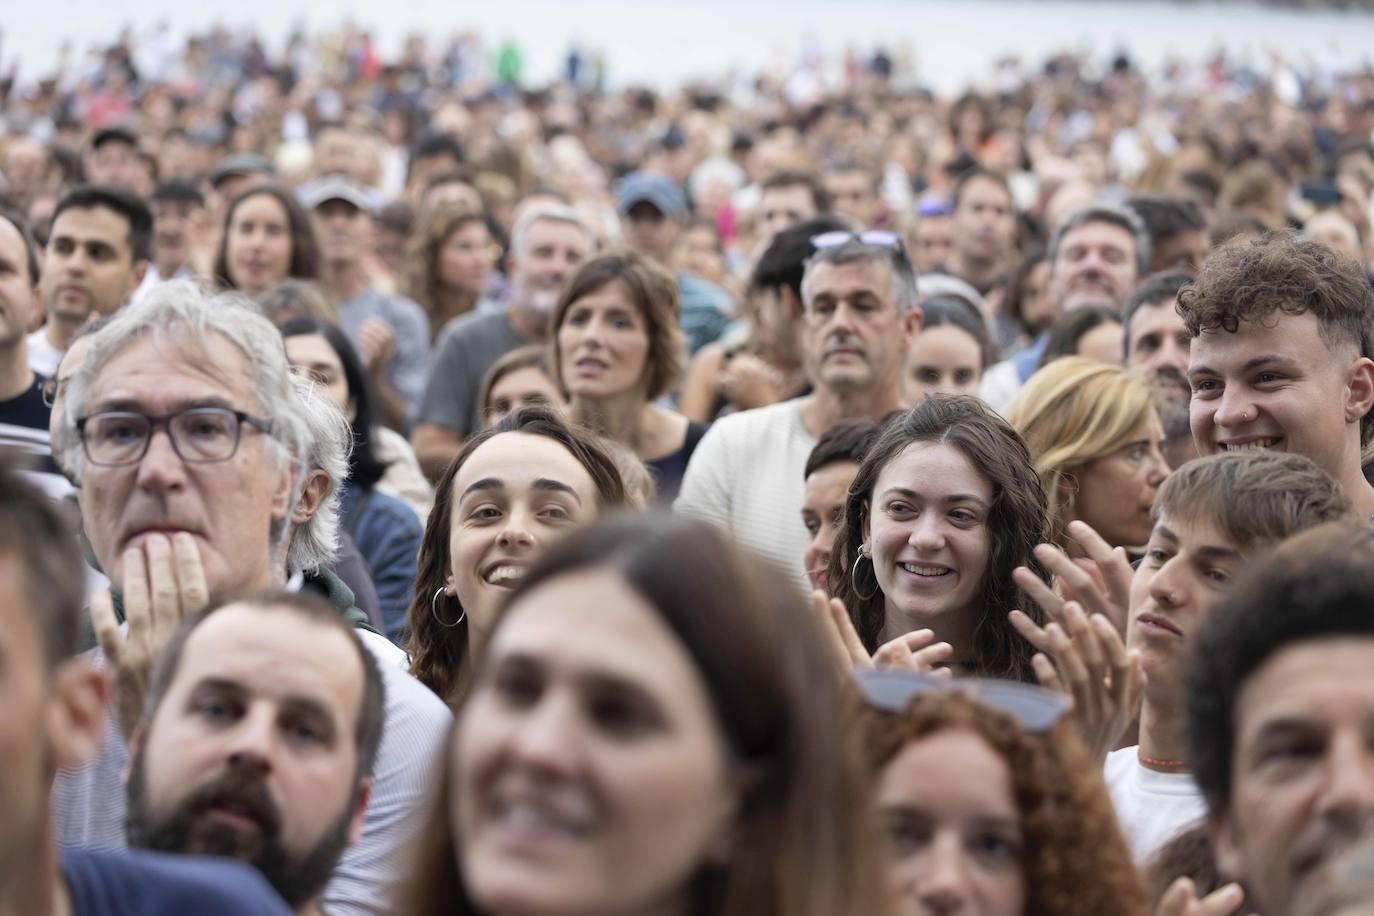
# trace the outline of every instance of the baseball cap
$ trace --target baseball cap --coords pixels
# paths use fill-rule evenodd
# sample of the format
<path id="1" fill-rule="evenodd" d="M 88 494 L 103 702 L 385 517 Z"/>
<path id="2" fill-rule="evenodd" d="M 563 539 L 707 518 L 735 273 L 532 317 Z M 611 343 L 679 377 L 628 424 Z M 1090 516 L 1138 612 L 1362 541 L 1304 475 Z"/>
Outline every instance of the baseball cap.
<path id="1" fill-rule="evenodd" d="M 364 186 L 343 175 L 328 175 L 300 187 L 297 191 L 297 197 L 306 208 L 312 210 L 330 200 L 342 200 L 370 214 L 375 214 L 380 207 L 380 195 L 374 190 Z"/>
<path id="2" fill-rule="evenodd" d="M 623 216 L 638 203 L 649 202 L 667 217 L 678 217 L 687 211 L 686 201 L 682 191 L 675 183 L 665 176 L 644 172 L 633 172 L 616 183 L 616 204 L 618 213 Z"/>
<path id="3" fill-rule="evenodd" d="M 272 175 L 274 170 L 270 162 L 261 155 L 249 153 L 241 153 L 227 156 L 222 159 L 211 174 L 211 186 L 218 188 L 224 179 L 235 176 L 260 174 L 265 175 Z"/>

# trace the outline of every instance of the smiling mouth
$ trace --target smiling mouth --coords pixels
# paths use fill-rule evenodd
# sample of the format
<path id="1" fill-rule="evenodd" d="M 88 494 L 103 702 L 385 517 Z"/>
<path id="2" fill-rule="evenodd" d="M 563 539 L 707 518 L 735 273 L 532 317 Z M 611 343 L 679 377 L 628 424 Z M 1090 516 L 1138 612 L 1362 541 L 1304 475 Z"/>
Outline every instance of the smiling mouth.
<path id="1" fill-rule="evenodd" d="M 1280 438 L 1272 437 L 1251 440 L 1243 443 L 1218 443 L 1219 449 L 1224 452 L 1251 452 L 1271 449 L 1278 445 Z"/>
<path id="2" fill-rule="evenodd" d="M 911 574 L 923 578 L 940 578 L 951 574 L 954 571 L 945 567 L 927 566 L 918 564 L 904 563 L 899 564 L 902 569 Z"/>
<path id="3" fill-rule="evenodd" d="M 526 567 L 515 564 L 503 563 L 492 567 L 482 577 L 485 583 L 494 587 L 512 589 L 523 580 L 526 572 Z"/>

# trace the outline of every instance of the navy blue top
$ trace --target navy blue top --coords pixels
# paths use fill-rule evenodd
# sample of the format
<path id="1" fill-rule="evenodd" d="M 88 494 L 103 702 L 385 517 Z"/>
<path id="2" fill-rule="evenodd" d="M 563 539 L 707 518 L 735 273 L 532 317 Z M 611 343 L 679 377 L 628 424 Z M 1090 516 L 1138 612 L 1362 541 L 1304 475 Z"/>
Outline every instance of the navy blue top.
<path id="1" fill-rule="evenodd" d="M 657 504 L 664 507 L 670 507 L 678 494 L 687 465 L 698 444 L 706 431 L 706 426 L 689 421 L 682 449 L 645 463 L 655 480 L 657 488 Z"/>
<path id="2" fill-rule="evenodd" d="M 113 852 L 69 847 L 61 850 L 61 867 L 70 896 L 74 916 L 220 916 L 291 916 L 291 911 L 256 870 L 234 861 L 193 856 L 178 856 L 138 851 Z"/>

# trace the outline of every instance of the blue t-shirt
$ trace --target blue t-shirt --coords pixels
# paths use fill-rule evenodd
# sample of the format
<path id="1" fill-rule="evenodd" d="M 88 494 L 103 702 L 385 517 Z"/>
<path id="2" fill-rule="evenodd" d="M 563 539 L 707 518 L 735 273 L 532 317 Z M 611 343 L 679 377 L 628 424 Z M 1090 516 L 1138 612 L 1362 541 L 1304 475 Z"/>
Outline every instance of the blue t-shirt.
<path id="1" fill-rule="evenodd" d="M 115 852 L 68 847 L 61 850 L 61 867 L 71 899 L 73 916 L 182 916 L 193 913 L 199 916 L 291 916 L 291 911 L 255 869 L 227 859 L 169 855 L 139 851 Z"/>

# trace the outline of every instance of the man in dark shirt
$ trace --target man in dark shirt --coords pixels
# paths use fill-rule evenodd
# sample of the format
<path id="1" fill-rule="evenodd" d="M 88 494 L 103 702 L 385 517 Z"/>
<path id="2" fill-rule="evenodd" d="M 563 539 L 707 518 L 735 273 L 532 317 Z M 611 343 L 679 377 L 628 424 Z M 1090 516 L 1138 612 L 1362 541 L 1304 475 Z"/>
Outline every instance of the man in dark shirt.
<path id="1" fill-rule="evenodd" d="M 0 607 L 0 744 L 0 912 L 42 916 L 69 913 L 79 916 L 155 916 L 192 913 L 224 916 L 258 914 L 281 916 L 290 912 L 255 872 L 235 863 L 147 854 L 118 854 L 76 849 L 59 850 L 54 842 L 48 798 L 57 768 L 81 765 L 98 751 L 102 736 L 109 689 L 105 677 L 84 657 L 76 656 L 85 579 L 81 553 L 68 526 L 52 503 L 6 468 L 0 471 Z"/>
<path id="2" fill-rule="evenodd" d="M 41 392 L 43 379 L 29 368 L 27 332 L 41 312 L 38 263 L 35 244 L 22 218 L 12 212 L 0 211 L 0 449 L 11 450 L 22 454 L 18 462 L 33 483 L 55 498 L 66 495 L 72 489 L 53 464 L 48 437 L 50 411 Z"/>

